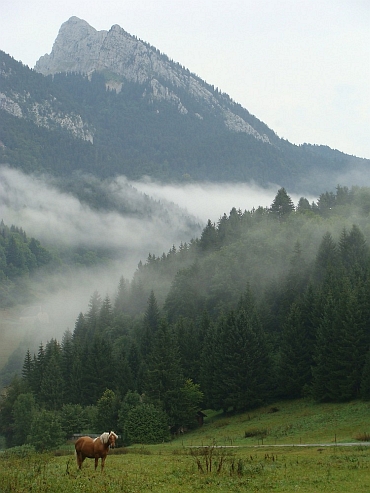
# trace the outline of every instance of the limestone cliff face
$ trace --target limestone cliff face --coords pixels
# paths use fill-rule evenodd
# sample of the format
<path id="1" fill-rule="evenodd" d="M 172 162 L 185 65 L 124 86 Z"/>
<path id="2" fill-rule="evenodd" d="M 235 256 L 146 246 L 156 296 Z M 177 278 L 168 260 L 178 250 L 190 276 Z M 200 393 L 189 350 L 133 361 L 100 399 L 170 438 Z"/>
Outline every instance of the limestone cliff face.
<path id="1" fill-rule="evenodd" d="M 247 133 L 260 140 L 269 144 L 269 137 L 264 133 L 258 132 L 249 122 L 235 112 L 235 103 L 228 97 L 215 92 L 200 79 L 179 65 L 171 61 L 156 49 L 132 36 L 116 24 L 108 31 L 97 31 L 85 21 L 75 17 L 70 17 L 61 27 L 50 54 L 43 55 L 35 65 L 35 70 L 45 75 L 54 74 L 60 72 L 79 72 L 89 74 L 95 71 L 104 72 L 107 80 L 107 86 L 119 91 L 122 84 L 128 81 L 146 85 L 143 94 L 149 101 L 165 100 L 176 106 L 180 114 L 186 114 L 190 111 L 198 118 L 203 118 L 205 109 L 221 116 L 225 125 L 230 131 Z M 192 100 L 192 110 L 188 109 L 182 100 L 181 92 L 185 91 Z"/>
<path id="2" fill-rule="evenodd" d="M 80 115 L 72 111 L 66 111 L 60 103 L 55 97 L 44 98 L 37 94 L 24 90 L 20 90 L 16 84 L 14 88 L 8 86 L 0 92 L 0 109 L 18 118 L 24 119 L 32 122 L 39 126 L 47 128 L 51 130 L 56 129 L 61 129 L 65 130 L 76 138 L 88 141 L 93 142 L 94 129 L 84 121 Z M 5 86 L 4 82 L 10 77 L 17 77 L 12 73 L 12 69 L 3 64 L 0 68 L 0 82 L 1 86 Z"/>

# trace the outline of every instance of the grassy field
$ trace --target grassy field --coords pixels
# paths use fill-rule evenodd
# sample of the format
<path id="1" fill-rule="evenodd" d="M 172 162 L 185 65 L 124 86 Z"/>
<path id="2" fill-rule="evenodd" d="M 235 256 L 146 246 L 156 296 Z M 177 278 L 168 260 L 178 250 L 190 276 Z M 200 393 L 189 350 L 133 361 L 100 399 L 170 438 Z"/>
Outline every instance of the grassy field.
<path id="1" fill-rule="evenodd" d="M 370 446 L 357 440 L 369 436 L 370 426 L 369 419 L 370 404 L 359 402 L 337 405 L 315 405 L 307 401 L 296 401 L 291 403 L 283 402 L 239 416 L 209 415 L 203 427 L 165 444 L 153 446 L 135 446 L 117 449 L 109 454 L 103 475 L 100 470 L 94 471 L 94 461 L 86 459 L 82 471 L 77 471 L 72 444 L 56 454 L 32 454 L 20 457 L 7 451 L 0 460 L 0 492 L 124 492 L 128 493 L 155 492 L 173 493 L 202 491 L 215 492 L 304 492 L 308 493 L 335 492 L 370 492 Z M 348 442 L 356 442 L 354 446 L 343 445 Z"/>

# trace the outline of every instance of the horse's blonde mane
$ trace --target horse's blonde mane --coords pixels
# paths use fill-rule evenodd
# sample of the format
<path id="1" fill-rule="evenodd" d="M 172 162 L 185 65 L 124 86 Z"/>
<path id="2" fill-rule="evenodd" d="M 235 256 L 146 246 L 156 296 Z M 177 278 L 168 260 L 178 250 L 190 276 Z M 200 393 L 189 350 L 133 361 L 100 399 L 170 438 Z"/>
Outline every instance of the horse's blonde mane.
<path id="1" fill-rule="evenodd" d="M 117 440 L 118 436 L 112 430 L 109 434 L 109 432 L 104 432 L 100 437 L 101 442 L 104 444 L 106 444 L 108 442 L 110 435 L 114 435 Z"/>
<path id="2" fill-rule="evenodd" d="M 100 437 L 101 442 L 104 444 L 106 444 L 108 442 L 109 436 L 109 432 L 104 432 Z"/>

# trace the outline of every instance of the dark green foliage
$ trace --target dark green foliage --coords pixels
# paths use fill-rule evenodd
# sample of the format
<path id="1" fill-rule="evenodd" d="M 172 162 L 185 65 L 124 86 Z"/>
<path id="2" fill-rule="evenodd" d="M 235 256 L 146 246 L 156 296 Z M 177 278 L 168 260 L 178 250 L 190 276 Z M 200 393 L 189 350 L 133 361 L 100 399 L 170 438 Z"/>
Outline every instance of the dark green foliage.
<path id="1" fill-rule="evenodd" d="M 64 404 L 60 412 L 60 421 L 62 430 L 66 439 L 70 438 L 76 433 L 81 433 L 88 428 L 88 415 L 85 409 L 79 404 Z"/>
<path id="2" fill-rule="evenodd" d="M 178 408 L 178 393 L 184 382 L 184 379 L 180 362 L 180 356 L 178 344 L 174 333 L 165 320 L 161 320 L 153 345 L 152 350 L 147 359 L 147 371 L 144 386 L 145 394 L 156 403 L 163 403 L 163 406 L 168 415 L 176 421 L 176 408 Z"/>
<path id="3" fill-rule="evenodd" d="M 324 214 L 313 207 L 305 212 L 292 210 L 276 221 L 276 213 L 264 208 L 242 212 L 234 209 L 216 224 L 207 224 L 202 240 L 195 240 L 158 257 L 150 253 L 146 263 L 140 263 L 131 282 L 120 279 L 113 305 L 107 295 L 103 301 L 97 291 L 93 293 L 87 312 L 78 316 L 73 333 L 65 332 L 61 344 L 53 339 L 39 346 L 37 354 L 25 353 L 21 380 L 15 380 L 3 395 L 0 410 L 1 431 L 9 446 L 25 439 L 30 420 L 20 412 L 25 401 L 34 399 L 36 407 L 60 416 L 64 436 L 83 429 L 101 432 L 111 428 L 123 435 L 125 443 L 136 441 L 147 443 L 167 439 L 169 425 L 174 430 L 195 425 L 195 414 L 203 408 L 243 411 L 277 397 L 290 398 L 309 395 L 318 401 L 345 401 L 358 398 L 369 399 L 370 291 L 368 210 L 365 189 L 348 191 L 338 187 L 337 193 L 326 197 L 333 200 L 332 209 L 326 209 Z M 353 226 L 346 218 L 357 214 L 358 225 Z M 18 231 L 19 238 L 25 238 L 25 233 Z M 204 238 L 213 236 L 208 244 Z"/>
<path id="4" fill-rule="evenodd" d="M 272 374 L 272 362 L 265 334 L 262 329 L 251 292 L 247 290 L 241 298 L 237 312 L 231 311 L 225 316 L 220 317 L 217 324 L 211 328 L 207 336 L 208 341 L 203 354 L 204 361 L 202 382 L 207 385 L 205 396 L 209 405 L 214 408 L 227 410 L 231 407 L 235 410 L 241 410 L 251 408 L 263 402 L 271 393 L 273 385 Z"/>
<path id="5" fill-rule="evenodd" d="M 302 312 L 301 304 L 293 303 L 283 326 L 281 337 L 281 344 L 278 373 L 279 375 L 279 391 L 284 397 L 291 398 L 301 397 L 308 388 L 311 381 L 311 367 L 313 363 L 312 354 L 313 335 L 310 331 L 309 319 L 307 317 L 307 313 Z"/>
<path id="6" fill-rule="evenodd" d="M 169 440 L 169 433 L 167 417 L 163 411 L 151 404 L 143 403 L 133 408 L 128 412 L 125 424 L 125 435 L 130 443 L 147 444 L 154 444 Z"/>
<path id="7" fill-rule="evenodd" d="M 294 205 L 291 199 L 284 188 L 279 189 L 275 198 L 270 208 L 270 211 L 275 217 L 281 221 L 285 220 L 294 210 Z"/>
<path id="8" fill-rule="evenodd" d="M 13 407 L 14 431 L 14 445 L 21 445 L 27 443 L 31 428 L 35 415 L 37 412 L 37 408 L 34 396 L 30 393 L 25 394 L 20 394 L 17 398 L 15 402 Z"/>
<path id="9" fill-rule="evenodd" d="M 96 406 L 96 415 L 95 419 L 94 428 L 98 430 L 109 430 L 109 431 L 117 429 L 118 413 L 119 401 L 116 395 L 112 390 L 106 389 L 100 399 L 98 399 Z"/>
<path id="10" fill-rule="evenodd" d="M 44 451 L 56 448 L 64 442 L 64 435 L 58 415 L 52 411 L 42 410 L 35 414 L 32 424 L 28 440 L 30 444 L 34 446 L 37 451 Z"/>
<path id="11" fill-rule="evenodd" d="M 363 319 L 356 295 L 351 289 L 348 278 L 342 278 L 338 280 L 331 278 L 325 291 L 325 300 L 320 323 L 317 330 L 317 338 L 314 356 L 315 362 L 313 369 L 313 394 L 316 399 L 322 401 L 344 401 L 359 397 L 360 385 L 363 368 L 368 347 L 366 343 L 365 328 L 363 324 Z"/>
<path id="12" fill-rule="evenodd" d="M 39 241 L 33 238 L 28 238 L 26 234 L 22 229 L 14 226 L 8 227 L 1 220 L 0 228 L 0 307 L 4 307 L 13 305 L 17 302 L 24 302 L 28 300 L 30 296 L 27 281 L 30 277 L 43 269 L 50 269 L 54 268 L 59 264 L 59 260 L 46 249 L 42 247 Z"/>
<path id="13" fill-rule="evenodd" d="M 160 321 L 160 314 L 156 298 L 153 291 L 151 291 L 148 301 L 148 305 L 144 315 L 143 328 L 143 332 L 141 340 L 141 350 L 142 354 L 149 354 L 154 342 L 159 325 Z"/>

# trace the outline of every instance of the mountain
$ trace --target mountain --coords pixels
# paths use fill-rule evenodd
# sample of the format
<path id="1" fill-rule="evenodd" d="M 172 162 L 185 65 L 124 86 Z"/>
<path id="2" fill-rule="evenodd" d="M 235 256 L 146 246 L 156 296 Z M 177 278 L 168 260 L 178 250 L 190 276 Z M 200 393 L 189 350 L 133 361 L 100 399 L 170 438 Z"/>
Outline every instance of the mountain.
<path id="1" fill-rule="evenodd" d="M 156 49 L 130 35 L 116 24 L 108 31 L 97 31 L 85 22 L 73 16 L 61 28 L 50 55 L 45 55 L 36 63 L 35 70 L 45 75 L 54 74 L 60 72 L 78 72 L 90 74 L 94 72 L 106 73 L 107 85 L 119 92 L 125 81 L 133 82 L 140 85 L 145 85 L 150 101 L 166 101 L 175 106 L 180 114 L 190 114 L 203 121 L 206 109 L 221 117 L 226 127 L 233 131 L 246 133 L 263 142 L 270 143 L 268 133 L 273 140 L 273 133 L 264 125 L 258 125 L 258 131 L 251 123 L 237 114 L 236 105 L 226 96 L 217 97 L 214 93 L 214 88 L 209 87 L 197 77 L 179 65 L 172 62 L 164 55 L 160 54 Z M 181 91 L 185 91 L 192 101 L 186 102 L 184 97 L 179 96 Z"/>
<path id="2" fill-rule="evenodd" d="M 97 31 L 83 20 L 73 17 L 61 26 L 51 53 L 41 57 L 32 71 L 2 52 L 0 59 L 0 162 L 6 162 L 27 172 L 46 172 L 60 176 L 67 176 L 76 171 L 89 173 L 101 178 L 124 175 L 131 179 L 138 179 L 145 175 L 164 181 L 254 181 L 262 185 L 273 183 L 281 184 L 293 191 L 320 193 L 323 187 L 335 187 L 338 176 L 349 170 L 369 166 L 370 161 L 357 158 L 326 148 L 308 145 L 296 146 L 277 136 L 270 128 L 225 94 L 170 59 L 157 49 L 129 34 L 117 25 L 106 31 Z"/>

